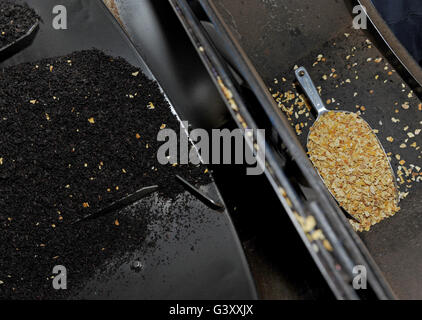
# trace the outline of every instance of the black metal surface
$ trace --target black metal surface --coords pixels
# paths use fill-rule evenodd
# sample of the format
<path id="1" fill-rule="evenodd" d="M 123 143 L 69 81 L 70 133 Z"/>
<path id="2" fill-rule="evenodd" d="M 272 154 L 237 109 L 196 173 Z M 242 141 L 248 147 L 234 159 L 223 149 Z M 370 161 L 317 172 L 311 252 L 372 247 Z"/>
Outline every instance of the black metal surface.
<path id="1" fill-rule="evenodd" d="M 39 23 L 38 21 L 33 25 L 32 25 L 26 33 L 18 39 L 9 44 L 5 46 L 0 48 L 0 61 L 4 61 L 6 59 L 10 57 L 14 54 L 20 51 L 24 48 L 30 45 L 33 40 L 34 39 L 39 28 Z"/>
<path id="2" fill-rule="evenodd" d="M 170 215 L 177 217 L 170 226 L 158 222 L 150 226 L 153 234 L 163 235 L 154 241 L 155 245 L 151 248 L 141 246 L 137 252 L 128 252 L 100 267 L 75 298 L 159 299 L 256 299 L 255 288 L 240 244 L 227 212 L 215 212 L 185 192 L 172 201 L 163 199 L 156 194 L 122 210 L 119 214 L 142 215 L 143 211 L 147 210 L 157 215 Z M 53 0 L 27 0 L 28 4 L 32 6 L 43 19 L 39 33 L 31 45 L 0 65 L 2 67 L 49 57 L 68 54 L 76 50 L 97 48 L 113 56 L 122 56 L 131 63 L 141 68 L 149 77 L 153 76 L 139 54 L 101 1 L 67 0 L 65 4 L 68 14 L 69 29 L 65 30 L 56 30 L 52 28 L 52 9 L 57 3 Z M 222 202 L 219 192 L 213 183 L 201 188 L 203 192 Z M 142 27 L 153 32 L 157 22 L 152 18 L 143 20 Z M 166 41 L 154 45 L 150 43 L 148 49 L 152 52 L 163 52 Z M 172 59 L 170 50 L 165 62 L 176 68 L 180 68 L 178 59 Z M 196 96 L 196 92 L 171 90 L 172 94 L 180 96 Z M 184 108 L 177 104 L 173 104 L 176 110 L 182 109 L 193 118 L 198 110 Z M 151 4 L 146 1 L 142 1 L 146 8 Z M 180 100 L 170 95 L 170 101 Z M 210 99 L 211 106 L 218 99 Z M 142 270 L 133 267 L 142 264 Z M 124 263 L 115 264 L 123 259 Z"/>
<path id="3" fill-rule="evenodd" d="M 367 266 L 370 282 L 376 293 L 381 298 L 392 297 L 389 290 L 369 256 L 362 256 L 359 250 L 363 251 L 361 245 L 355 245 L 352 231 L 346 228 L 342 230 L 341 225 L 338 220 L 341 216 L 339 208 L 333 205 L 332 198 L 324 196 L 327 192 L 306 158 L 290 128 L 284 122 L 284 116 L 280 114 L 255 70 L 210 3 L 201 0 L 205 12 L 196 12 L 183 0 L 175 0 L 171 2 L 182 23 L 190 36 L 210 74 L 219 88 L 221 95 L 227 99 L 227 106 L 239 127 L 254 129 L 261 128 L 274 129 L 272 133 L 282 138 L 288 150 L 304 173 L 303 179 L 307 180 L 307 186 L 312 185 L 314 196 L 305 198 L 297 192 L 298 184 L 285 174 L 286 156 L 274 149 L 273 141 L 267 137 L 265 149 L 266 153 L 265 163 L 267 176 L 286 211 L 315 261 L 336 296 L 342 299 L 355 299 L 359 297 L 351 287 L 352 269 L 354 264 L 358 263 Z M 238 77 L 242 75 L 255 96 L 249 95 L 249 100 L 255 100 L 255 104 L 251 106 L 251 101 L 244 100 L 233 80 L 228 68 L 220 58 L 200 24 L 198 17 L 208 16 L 226 47 L 226 52 L 230 55 L 227 60 L 231 61 L 238 72 Z M 302 224 L 304 220 L 316 218 L 317 226 L 313 226 L 306 230 Z M 311 234 L 318 229 L 324 235 L 322 239 L 312 239 Z M 262 114 L 267 114 L 271 124 L 262 124 Z M 258 114 L 261 107 L 265 113 Z M 253 118 L 250 110 L 255 111 Z M 260 121 L 259 128 L 256 121 Z M 327 218 L 333 220 L 328 222 Z"/>
<path id="4" fill-rule="evenodd" d="M 123 25 L 137 48 L 146 61 L 152 71 L 160 81 L 161 85 L 174 104 L 178 106 L 178 112 L 181 118 L 189 121 L 192 126 L 207 129 L 221 127 L 228 119 L 228 114 L 223 103 L 193 48 L 173 12 L 169 10 L 167 1 L 131 0 L 115 0 Z"/>
<path id="5" fill-rule="evenodd" d="M 373 4 L 371 0 L 358 0 L 357 2 L 366 8 L 367 15 L 371 23 L 370 26 L 370 32 L 375 35 L 378 35 L 377 40 L 378 49 L 383 52 L 399 74 L 416 93 L 420 98 L 422 95 L 422 70 L 420 66 L 407 50 L 383 19 Z"/>
<path id="6" fill-rule="evenodd" d="M 294 80 L 293 67 L 297 65 L 303 65 L 307 67 L 317 86 L 321 86 L 323 100 L 335 98 L 341 109 L 356 111 L 355 105 L 366 106 L 363 116 L 374 128 L 379 129 L 379 136 L 387 152 L 400 155 L 409 163 L 420 164 L 420 153 L 411 148 L 401 149 L 398 142 L 388 144 L 385 138 L 391 135 L 402 141 L 406 134 L 402 129 L 407 125 L 414 130 L 421 127 L 422 114 L 418 109 L 419 99 L 414 95 L 409 99 L 410 88 L 397 72 L 387 75 L 384 69 L 385 64 L 368 63 L 368 58 L 382 57 L 388 60 L 392 55 L 387 46 L 378 45 L 379 35 L 371 30 L 353 30 L 352 25 L 352 9 L 355 1 L 264 1 L 260 0 L 244 2 L 240 1 L 214 0 L 214 4 L 249 57 L 268 87 L 272 88 L 272 93 L 296 90 L 292 85 Z M 359 233 L 366 246 L 399 298 L 422 298 L 420 270 L 422 258 L 420 247 L 422 242 L 420 216 L 422 210 L 420 182 L 412 188 L 408 197 L 400 203 L 402 210 L 395 216 L 373 227 L 369 232 Z M 323 81 L 322 76 L 332 73 L 331 68 L 335 68 L 339 80 L 353 79 L 349 87 L 333 81 Z M 323 54 L 328 61 L 312 67 L 318 54 Z M 352 61 L 359 64 L 355 67 L 348 70 L 346 57 L 353 54 Z M 407 113 L 400 107 L 405 101 L 409 101 L 411 106 Z M 307 133 L 306 128 L 299 138 L 303 147 Z M 392 122 L 391 117 L 398 117 L 402 120 L 399 125 Z M 295 124 L 302 120 L 293 118 L 291 122 Z M 376 75 L 387 82 L 374 80 Z M 393 157 L 393 167 L 397 168 L 398 164 Z M 366 43 L 368 38 L 378 46 Z M 393 69 L 389 63 L 389 70 Z M 286 82 L 280 81 L 284 77 Z M 420 145 L 420 138 L 416 138 Z"/>
<path id="7" fill-rule="evenodd" d="M 178 175 L 176 175 L 176 179 L 181 183 L 188 192 L 194 196 L 204 204 L 208 207 L 214 210 L 221 211 L 225 209 L 223 205 L 218 203 L 206 194 L 194 186 L 184 179 Z"/>
<path id="8" fill-rule="evenodd" d="M 422 64 L 422 48 L 421 44 L 422 40 L 422 2 L 415 0 L 403 0 L 399 2 L 392 0 L 372 0 L 372 2 L 399 40 L 419 64 Z"/>
<path id="9" fill-rule="evenodd" d="M 145 187 L 128 196 L 116 201 L 109 206 L 97 212 L 87 215 L 80 219 L 79 219 L 73 223 L 79 223 L 88 220 L 94 219 L 107 214 L 124 209 L 126 207 L 131 205 L 136 202 L 137 202 L 155 192 L 159 190 L 159 186 L 155 185 L 151 186 Z"/>

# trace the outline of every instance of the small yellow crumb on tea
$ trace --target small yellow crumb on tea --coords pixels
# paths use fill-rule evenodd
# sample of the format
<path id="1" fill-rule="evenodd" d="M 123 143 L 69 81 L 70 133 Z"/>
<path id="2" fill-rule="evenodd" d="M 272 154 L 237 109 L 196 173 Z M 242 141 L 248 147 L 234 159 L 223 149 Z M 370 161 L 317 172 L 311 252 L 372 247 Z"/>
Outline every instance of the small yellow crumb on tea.
<path id="1" fill-rule="evenodd" d="M 148 109 L 155 109 L 155 105 L 151 102 L 149 102 L 148 105 Z"/>
<path id="2" fill-rule="evenodd" d="M 118 220 L 116 219 L 114 222 L 115 226 L 119 226 L 120 224 Z"/>
<path id="3" fill-rule="evenodd" d="M 95 119 L 92 117 L 87 120 L 92 124 L 96 123 L 95 122 Z"/>
<path id="4" fill-rule="evenodd" d="M 394 141 L 394 138 L 390 136 L 386 138 L 387 141 L 392 142 Z"/>
<path id="5" fill-rule="evenodd" d="M 133 76 L 135 77 L 138 76 L 139 72 L 140 71 L 135 71 L 137 72 L 133 72 L 132 75 Z"/>
<path id="6" fill-rule="evenodd" d="M 83 205 L 84 208 L 88 208 L 89 207 L 89 203 L 88 202 L 84 202 Z"/>
<path id="7" fill-rule="evenodd" d="M 140 139 L 141 137 L 139 133 L 136 133 L 135 137 L 136 135 L 136 139 Z"/>
<path id="8" fill-rule="evenodd" d="M 307 147 L 310 158 L 330 191 L 345 210 L 361 222 L 350 222 L 357 231 L 369 230 L 371 226 L 395 214 L 399 209 L 397 201 L 397 192 L 394 182 L 390 164 L 376 136 L 365 121 L 355 113 L 336 112 L 330 111 L 322 116 L 310 130 Z"/>
<path id="9" fill-rule="evenodd" d="M 166 128 L 166 124 L 162 124 L 160 127 L 161 130 Z"/>

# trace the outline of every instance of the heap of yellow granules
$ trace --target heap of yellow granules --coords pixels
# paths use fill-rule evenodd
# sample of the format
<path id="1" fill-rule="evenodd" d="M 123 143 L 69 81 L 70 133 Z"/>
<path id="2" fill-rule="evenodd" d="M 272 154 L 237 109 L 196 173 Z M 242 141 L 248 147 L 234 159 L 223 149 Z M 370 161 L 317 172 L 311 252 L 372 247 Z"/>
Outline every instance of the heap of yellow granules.
<path id="1" fill-rule="evenodd" d="M 360 221 L 360 223 L 350 220 L 353 227 L 358 231 L 369 230 L 371 226 L 393 215 L 400 210 L 398 206 L 397 192 L 392 171 L 387 157 L 375 134 L 366 122 L 356 114 L 352 113 L 330 111 L 322 115 L 310 130 L 307 146 L 310 158 L 330 191 L 344 209 Z"/>

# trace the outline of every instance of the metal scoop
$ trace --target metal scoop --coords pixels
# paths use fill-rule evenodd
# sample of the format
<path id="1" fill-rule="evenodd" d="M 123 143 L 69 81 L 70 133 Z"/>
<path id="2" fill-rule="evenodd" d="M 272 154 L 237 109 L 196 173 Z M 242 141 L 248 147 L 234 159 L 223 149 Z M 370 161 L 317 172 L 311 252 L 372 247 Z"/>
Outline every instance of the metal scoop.
<path id="1" fill-rule="evenodd" d="M 36 21 L 27 31 L 26 33 L 14 41 L 2 47 L 0 47 L 0 61 L 3 61 L 30 45 L 34 39 L 37 32 L 39 28 L 39 21 Z"/>
<path id="2" fill-rule="evenodd" d="M 330 111 L 326 107 L 323 102 L 314 84 L 307 71 L 304 67 L 299 67 L 295 72 L 296 77 L 303 90 L 307 96 L 311 103 L 314 108 L 318 114 L 317 118 L 313 125 L 314 127 L 322 115 Z M 396 206 L 399 202 L 399 197 L 398 188 L 395 175 L 392 167 L 390 162 L 388 161 L 394 183 Z M 377 136 L 377 140 L 386 158 L 388 158 L 383 147 Z M 351 215 L 352 214 L 347 213 L 347 216 L 360 223 L 356 218 Z M 348 111 L 335 111 L 333 112 L 352 113 Z M 368 123 L 365 121 L 368 126 L 368 128 L 372 130 Z M 309 133 L 307 139 L 307 145 L 309 138 Z M 318 172 L 318 173 L 323 181 L 322 176 Z M 334 196 L 329 189 L 332 195 Z"/>

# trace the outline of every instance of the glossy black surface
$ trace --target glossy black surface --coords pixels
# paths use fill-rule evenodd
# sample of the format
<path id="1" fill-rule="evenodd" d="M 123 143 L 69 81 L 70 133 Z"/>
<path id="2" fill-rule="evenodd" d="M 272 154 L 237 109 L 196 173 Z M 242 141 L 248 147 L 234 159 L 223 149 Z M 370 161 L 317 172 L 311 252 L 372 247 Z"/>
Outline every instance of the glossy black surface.
<path id="1" fill-rule="evenodd" d="M 160 83 L 163 88 L 174 104 L 178 106 L 178 113 L 184 119 L 189 121 L 193 126 L 208 129 L 222 126 L 229 119 L 225 106 L 201 62 L 183 28 L 166 0 L 151 1 L 147 0 L 115 0 L 123 24 L 129 35 L 156 77 L 160 79 Z"/>

